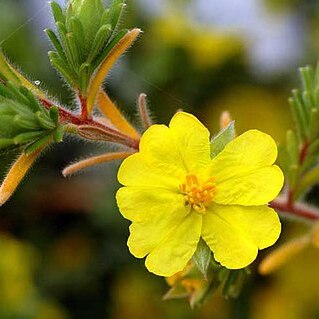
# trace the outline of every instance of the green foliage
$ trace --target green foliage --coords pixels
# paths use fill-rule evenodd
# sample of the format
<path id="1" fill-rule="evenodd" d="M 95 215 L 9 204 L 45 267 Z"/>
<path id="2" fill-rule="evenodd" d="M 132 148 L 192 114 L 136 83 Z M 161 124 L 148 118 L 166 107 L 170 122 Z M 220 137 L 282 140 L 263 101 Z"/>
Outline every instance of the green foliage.
<path id="1" fill-rule="evenodd" d="M 201 240 L 198 245 L 195 253 L 193 257 L 196 267 L 204 278 L 201 279 L 207 282 L 207 284 L 202 286 L 203 291 L 197 295 L 201 297 L 196 300 L 196 304 L 200 305 L 206 301 L 217 289 L 221 288 L 226 299 L 227 298 L 237 298 L 239 295 L 243 287 L 243 285 L 247 277 L 250 273 L 249 269 L 247 268 L 236 270 L 231 270 L 224 267 L 214 260 L 213 254 L 210 249 L 205 242 Z"/>
<path id="2" fill-rule="evenodd" d="M 314 178 L 317 174 L 310 173 L 309 171 L 316 167 L 318 163 L 317 155 L 319 150 L 319 63 L 315 71 L 311 66 L 300 68 L 301 85 L 301 89 L 296 89 L 292 91 L 292 95 L 289 100 L 295 124 L 295 130 L 287 131 L 286 144 L 279 146 L 279 162 L 284 172 L 287 181 L 294 194 L 294 199 L 298 199 L 307 189 L 319 181 Z"/>
<path id="3" fill-rule="evenodd" d="M 31 91 L 22 86 L 16 86 L 10 81 L 0 81 L 0 119 L 1 123 L 0 130 L 0 149 L 23 146 L 26 152 L 33 152 L 45 144 L 52 140 L 60 142 L 63 136 L 63 128 L 59 124 L 58 108 L 54 107 L 49 110 L 45 109 Z"/>
<path id="4" fill-rule="evenodd" d="M 117 31 L 121 15 L 125 5 L 124 0 L 113 0 L 109 8 L 105 8 L 101 0 L 71 0 L 64 11 L 55 1 L 51 2 L 52 11 L 54 16 L 57 32 L 47 29 L 46 33 L 56 50 L 49 52 L 49 56 L 51 63 L 65 78 L 70 85 L 75 89 L 80 91 L 83 96 L 86 96 L 89 83 L 94 72 L 108 55 L 111 50 L 123 37 L 126 33 L 126 30 Z"/>

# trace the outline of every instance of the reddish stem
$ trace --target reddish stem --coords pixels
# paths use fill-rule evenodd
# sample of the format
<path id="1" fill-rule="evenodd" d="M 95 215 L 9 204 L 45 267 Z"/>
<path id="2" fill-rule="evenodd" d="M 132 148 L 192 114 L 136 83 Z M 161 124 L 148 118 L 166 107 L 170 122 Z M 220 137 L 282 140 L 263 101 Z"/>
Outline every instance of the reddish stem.
<path id="1" fill-rule="evenodd" d="M 300 166 L 304 162 L 308 154 L 309 142 L 305 142 L 302 146 L 300 152 L 299 160 Z"/>
<path id="2" fill-rule="evenodd" d="M 286 200 L 280 200 L 279 198 L 270 203 L 270 207 L 285 213 L 312 220 L 317 220 L 319 219 L 319 215 L 317 211 L 311 207 L 308 206 L 304 204 L 298 203 L 291 206 Z"/>
<path id="3" fill-rule="evenodd" d="M 69 111 L 61 107 L 58 106 L 60 119 L 62 123 L 71 123 L 78 126 L 87 125 L 97 127 L 109 133 L 120 137 L 123 139 L 127 140 L 127 143 L 122 143 L 125 145 L 137 150 L 139 149 L 139 140 L 133 138 L 99 122 L 92 118 L 88 118 L 83 113 L 83 109 L 80 116 Z M 40 99 L 40 101 L 47 109 L 51 108 L 54 104 L 47 99 Z"/>
<path id="4" fill-rule="evenodd" d="M 81 120 L 85 121 L 86 120 L 90 118 L 92 116 L 88 113 L 87 106 L 87 98 L 81 95 L 80 91 L 78 94 L 78 96 L 80 101 L 81 109 Z"/>

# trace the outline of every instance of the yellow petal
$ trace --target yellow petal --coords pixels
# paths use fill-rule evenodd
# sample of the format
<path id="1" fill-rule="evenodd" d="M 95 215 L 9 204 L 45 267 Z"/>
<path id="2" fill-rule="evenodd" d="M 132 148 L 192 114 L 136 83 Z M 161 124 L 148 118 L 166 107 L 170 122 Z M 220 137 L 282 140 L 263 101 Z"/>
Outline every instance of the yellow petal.
<path id="1" fill-rule="evenodd" d="M 179 151 L 185 166 L 188 173 L 196 173 L 203 168 L 207 166 L 210 162 L 210 134 L 206 127 L 194 116 L 188 113 L 182 112 L 177 112 L 170 122 L 169 126 L 176 139 L 176 147 Z"/>
<path id="2" fill-rule="evenodd" d="M 142 136 L 140 144 L 140 152 L 131 156 L 124 160 L 119 170 L 118 177 L 120 183 L 126 186 L 151 186 L 171 188 L 175 190 L 179 190 L 179 184 L 184 180 L 187 173 L 180 155 L 179 151 L 176 146 L 171 130 L 166 125 L 153 125 Z"/>
<path id="3" fill-rule="evenodd" d="M 263 205 L 273 200 L 279 193 L 282 188 L 284 180 L 283 174 L 279 167 L 274 165 L 269 167 L 260 168 L 240 176 L 240 175 L 221 182 L 217 181 L 216 186 L 216 190 L 214 198 L 214 202 L 220 204 L 245 205 L 249 206 L 256 205 Z"/>
<path id="4" fill-rule="evenodd" d="M 173 275 L 184 269 L 189 261 L 192 257 L 196 249 L 200 236 L 202 224 L 202 215 L 192 212 L 186 216 L 180 225 L 169 234 L 164 241 L 159 244 L 146 258 L 146 266 L 149 271 L 157 275 L 168 277 Z"/>
<path id="5" fill-rule="evenodd" d="M 214 177 L 216 184 L 216 192 L 214 201 L 221 204 L 258 205 L 266 204 L 277 196 L 283 185 L 284 178 L 280 169 L 276 166 L 272 166 L 276 159 L 277 155 L 277 146 L 273 139 L 268 135 L 257 130 L 250 130 L 241 135 L 226 145 L 225 149 L 212 160 L 207 173 L 207 177 Z"/>
<path id="6" fill-rule="evenodd" d="M 246 206 L 225 206 L 212 204 L 204 216 L 203 223 L 202 236 L 213 252 L 215 259 L 228 269 L 238 269 L 246 267 L 255 260 L 259 249 L 264 249 L 274 244 L 280 235 L 281 225 L 277 213 L 272 209 L 266 206 L 244 207 Z"/>
<path id="7" fill-rule="evenodd" d="M 121 213 L 125 218 L 135 222 L 139 222 L 140 223 L 155 220 L 162 224 L 162 219 L 167 219 L 167 222 L 175 225 L 175 217 L 179 221 L 184 218 L 189 211 L 189 208 L 185 206 L 183 195 L 159 188 L 149 187 L 123 187 L 118 190 L 116 197 L 117 203 Z M 169 218 L 174 218 L 173 221 Z"/>

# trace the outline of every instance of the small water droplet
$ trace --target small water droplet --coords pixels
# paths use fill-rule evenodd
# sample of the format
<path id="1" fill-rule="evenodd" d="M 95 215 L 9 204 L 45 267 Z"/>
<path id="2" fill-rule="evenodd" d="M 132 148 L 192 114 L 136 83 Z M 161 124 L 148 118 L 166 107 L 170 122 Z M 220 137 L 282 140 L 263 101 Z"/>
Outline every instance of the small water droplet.
<path id="1" fill-rule="evenodd" d="M 35 82 L 34 80 L 34 84 L 38 86 L 41 84 L 41 81 L 37 80 Z"/>

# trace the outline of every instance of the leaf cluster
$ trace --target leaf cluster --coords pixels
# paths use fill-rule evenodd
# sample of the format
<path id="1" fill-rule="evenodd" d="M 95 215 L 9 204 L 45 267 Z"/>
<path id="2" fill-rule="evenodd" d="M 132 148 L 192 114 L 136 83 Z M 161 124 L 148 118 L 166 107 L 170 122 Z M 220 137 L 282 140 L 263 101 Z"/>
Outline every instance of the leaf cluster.
<path id="1" fill-rule="evenodd" d="M 11 81 L 1 80 L 0 82 L 0 120 L 1 124 L 0 129 L 0 149 L 13 148 L 23 146 L 26 153 L 31 153 L 50 141 L 61 142 L 63 135 L 63 128 L 59 124 L 59 116 L 57 107 L 52 107 L 47 111 L 32 92 L 23 86 L 19 85 L 14 85 Z"/>
<path id="2" fill-rule="evenodd" d="M 319 179 L 319 174 L 312 176 L 314 172 L 318 171 L 318 169 L 314 170 L 318 164 L 319 140 L 319 64 L 316 69 L 310 66 L 300 68 L 301 88 L 293 90 L 289 102 L 293 116 L 295 125 L 295 129 L 287 132 L 285 145 L 279 145 L 279 163 L 285 175 L 288 184 L 294 195 L 294 200 L 296 200 L 310 187 Z"/>
<path id="3" fill-rule="evenodd" d="M 126 34 L 128 30 L 118 30 L 119 21 L 125 5 L 124 0 L 113 0 L 109 7 L 105 8 L 101 0 L 71 0 L 64 11 L 55 1 L 51 2 L 52 10 L 56 26 L 56 32 L 50 29 L 45 30 L 56 51 L 49 52 L 50 62 L 62 75 L 73 88 L 80 91 L 82 95 L 86 96 L 90 80 L 96 70 L 114 47 Z"/>

